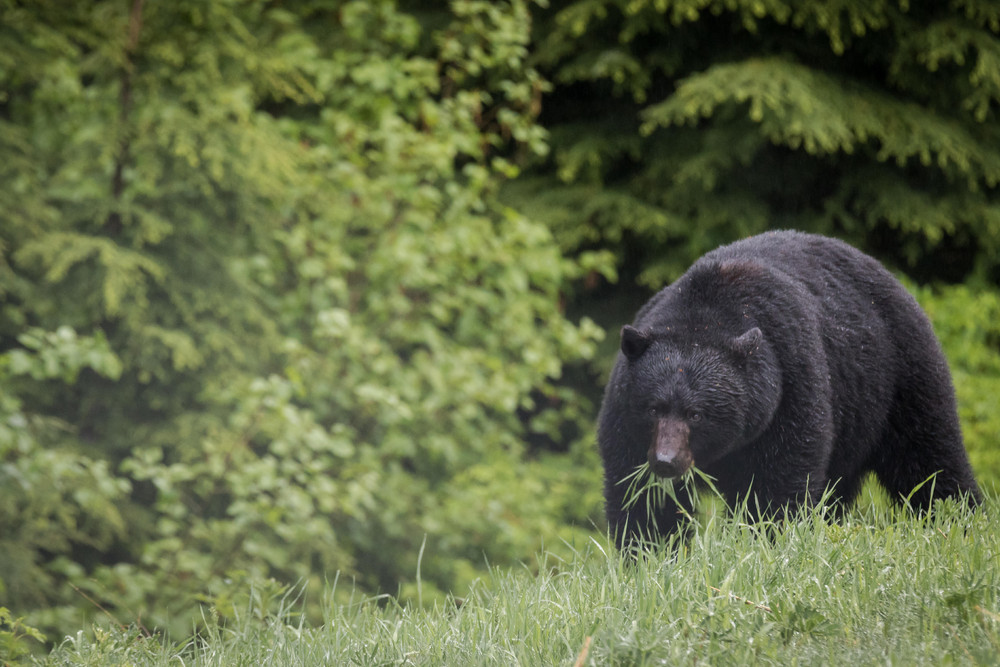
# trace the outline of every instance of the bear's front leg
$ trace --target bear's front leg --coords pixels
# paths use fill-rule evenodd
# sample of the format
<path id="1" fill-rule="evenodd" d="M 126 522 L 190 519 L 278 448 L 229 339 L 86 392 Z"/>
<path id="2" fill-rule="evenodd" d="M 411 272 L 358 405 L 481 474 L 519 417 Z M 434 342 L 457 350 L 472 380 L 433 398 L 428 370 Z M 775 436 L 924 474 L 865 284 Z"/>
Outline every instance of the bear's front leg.
<path id="1" fill-rule="evenodd" d="M 798 456 L 795 464 L 787 462 L 766 466 L 753 467 L 747 463 L 739 464 L 742 474 L 726 472 L 719 475 L 716 485 L 732 511 L 745 508 L 747 521 L 773 520 L 779 521 L 789 514 L 794 515 L 799 508 L 814 506 L 823 498 L 828 482 L 826 471 L 827 465 L 823 457 L 815 454 L 811 456 Z M 830 497 L 836 504 L 836 495 Z"/>
<path id="2" fill-rule="evenodd" d="M 693 507 L 693 503 L 688 490 L 676 482 L 676 495 L 682 506 L 669 497 L 662 497 L 654 491 L 639 492 L 633 499 L 629 483 L 620 479 L 607 479 L 605 488 L 606 510 L 610 533 L 619 549 L 626 550 L 637 548 L 677 532 L 687 521 Z"/>

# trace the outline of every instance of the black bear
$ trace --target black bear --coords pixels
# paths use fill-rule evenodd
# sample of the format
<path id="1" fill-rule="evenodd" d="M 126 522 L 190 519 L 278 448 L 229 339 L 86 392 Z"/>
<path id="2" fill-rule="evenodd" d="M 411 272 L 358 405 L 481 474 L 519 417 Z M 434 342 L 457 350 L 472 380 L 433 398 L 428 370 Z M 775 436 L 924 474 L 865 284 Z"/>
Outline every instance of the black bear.
<path id="1" fill-rule="evenodd" d="M 675 531 L 682 515 L 670 500 L 649 517 L 644 501 L 625 508 L 627 485 L 621 482 L 646 460 L 659 477 L 676 478 L 694 465 L 715 479 L 716 487 L 731 504 L 746 496 L 749 506 L 777 515 L 790 506 L 816 501 L 830 485 L 834 501 L 844 506 L 854 500 L 867 473 L 872 472 L 893 497 L 927 509 L 934 498 L 964 494 L 973 505 L 982 499 L 964 449 L 948 365 L 927 317 L 904 287 L 877 261 L 839 240 L 792 231 L 769 232 L 716 249 L 698 260 L 684 275 L 650 299 L 621 334 L 621 350 L 606 388 L 598 424 L 598 441 L 604 467 L 607 519 L 621 547 L 642 535 Z"/>

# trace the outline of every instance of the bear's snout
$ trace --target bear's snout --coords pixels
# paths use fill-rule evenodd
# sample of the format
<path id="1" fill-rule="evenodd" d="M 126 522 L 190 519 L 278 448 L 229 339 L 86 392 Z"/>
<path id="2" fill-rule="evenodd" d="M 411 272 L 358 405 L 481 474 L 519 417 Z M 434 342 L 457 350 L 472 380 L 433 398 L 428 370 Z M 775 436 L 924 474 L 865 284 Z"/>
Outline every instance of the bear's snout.
<path id="1" fill-rule="evenodd" d="M 687 471 L 694 463 L 692 454 L 688 445 L 689 427 L 683 420 L 670 417 L 657 420 L 654 440 L 648 451 L 648 461 L 654 473 L 658 476 L 666 478 L 678 477 Z"/>

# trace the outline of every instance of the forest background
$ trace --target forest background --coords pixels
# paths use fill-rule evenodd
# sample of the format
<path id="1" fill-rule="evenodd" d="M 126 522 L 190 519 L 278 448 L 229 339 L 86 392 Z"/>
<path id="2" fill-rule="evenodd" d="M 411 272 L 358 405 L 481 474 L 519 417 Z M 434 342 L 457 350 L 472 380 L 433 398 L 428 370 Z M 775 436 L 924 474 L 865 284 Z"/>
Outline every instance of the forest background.
<path id="1" fill-rule="evenodd" d="M 0 605 L 53 638 L 107 617 L 186 635 L 209 604 L 223 617 L 246 599 L 341 578 L 363 591 L 409 598 L 461 592 L 487 567 L 529 562 L 538 550 L 568 548 L 604 531 L 593 423 L 620 326 L 656 290 L 716 245 L 776 227 L 836 235 L 879 257 L 904 279 L 930 314 L 952 365 L 968 449 L 980 482 L 992 492 L 1000 475 L 1000 7 L 993 1 L 577 0 L 483 2 L 106 0 L 88 2 L 0 0 Z"/>

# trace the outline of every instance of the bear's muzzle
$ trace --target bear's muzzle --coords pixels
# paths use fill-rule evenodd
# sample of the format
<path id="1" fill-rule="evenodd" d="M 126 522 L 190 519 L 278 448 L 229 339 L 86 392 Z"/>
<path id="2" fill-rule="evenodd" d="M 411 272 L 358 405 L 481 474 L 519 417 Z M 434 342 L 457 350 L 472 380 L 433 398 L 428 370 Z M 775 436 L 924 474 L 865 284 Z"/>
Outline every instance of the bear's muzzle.
<path id="1" fill-rule="evenodd" d="M 657 476 L 665 478 L 673 478 L 681 475 L 691 468 L 694 462 L 692 454 L 688 444 L 688 439 L 690 432 L 689 426 L 682 420 L 672 417 L 658 419 L 656 425 L 654 439 L 648 451 L 648 461 L 653 471 Z"/>

